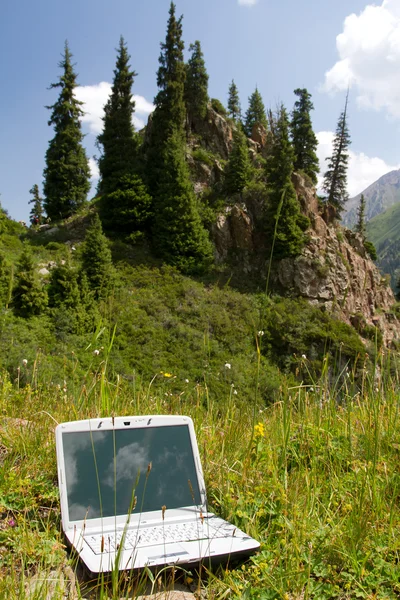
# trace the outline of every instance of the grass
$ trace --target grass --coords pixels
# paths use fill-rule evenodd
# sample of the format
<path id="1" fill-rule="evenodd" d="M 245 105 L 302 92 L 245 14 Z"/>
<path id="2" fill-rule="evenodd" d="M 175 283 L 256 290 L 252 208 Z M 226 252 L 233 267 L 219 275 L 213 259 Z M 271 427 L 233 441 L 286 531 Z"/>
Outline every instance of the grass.
<path id="1" fill-rule="evenodd" d="M 107 378 L 107 363 L 111 341 L 103 362 L 87 374 L 84 386 L 71 392 L 68 378 L 60 389 L 41 379 L 40 368 L 23 387 L 11 383 L 7 374 L 2 372 L 0 384 L 0 598 L 62 598 L 67 585 L 75 588 L 78 597 L 88 597 L 87 584 L 80 578 L 77 562 L 68 558 L 61 535 L 55 457 L 54 429 L 56 422 L 112 414 L 187 414 L 194 418 L 210 501 L 214 510 L 261 541 L 261 552 L 240 568 L 203 576 L 199 584 L 206 589 L 209 598 L 299 599 L 314 598 L 398 598 L 400 593 L 398 577 L 400 508 L 400 477 L 398 469 L 400 450 L 398 375 L 389 368 L 380 354 L 375 372 L 364 371 L 356 393 L 351 368 L 343 383 L 335 386 L 324 371 L 318 381 L 289 388 L 282 387 L 276 402 L 267 407 L 259 402 L 256 388 L 254 402 L 239 401 L 228 378 L 224 395 L 216 399 L 204 384 L 195 384 L 184 394 L 173 391 L 173 373 L 165 374 L 163 385 L 154 388 L 151 382 L 133 387 L 125 381 Z M 135 597 L 147 582 L 158 585 L 151 575 L 144 573 L 141 580 L 115 576 L 109 585 L 95 582 L 97 598 Z M 162 575 L 161 586 L 170 585 L 170 572 Z"/>

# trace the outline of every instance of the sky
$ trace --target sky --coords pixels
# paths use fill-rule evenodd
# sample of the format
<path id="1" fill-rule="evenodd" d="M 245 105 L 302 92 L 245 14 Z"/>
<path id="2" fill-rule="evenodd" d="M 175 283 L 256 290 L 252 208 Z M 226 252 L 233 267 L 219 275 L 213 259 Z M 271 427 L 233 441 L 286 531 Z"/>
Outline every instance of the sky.
<path id="1" fill-rule="evenodd" d="M 364 0 L 278 0 L 176 0 L 176 15 L 183 15 L 183 35 L 187 58 L 189 44 L 200 39 L 209 77 L 209 95 L 226 105 L 229 85 L 233 79 L 239 90 L 243 114 L 247 109 L 249 97 L 257 86 L 267 108 L 275 108 L 281 101 L 291 111 L 295 100 L 293 90 L 299 87 L 309 89 L 315 108 L 312 114 L 313 125 L 319 141 L 318 152 L 323 173 L 330 152 L 333 135 L 349 87 L 348 123 L 352 141 L 348 177 L 349 196 L 356 195 L 385 173 L 400 167 L 400 0 L 377 0 L 374 4 Z M 156 78 L 161 42 L 165 40 L 170 0 L 82 0 L 2 0 L 0 27 L 0 74 L 2 85 L 0 100 L 0 202 L 13 219 L 29 221 L 29 189 L 36 183 L 42 188 L 46 149 L 55 132 L 47 125 L 50 113 L 46 106 L 54 104 L 58 90 L 49 90 L 50 84 L 57 82 L 61 72 L 58 66 L 66 39 L 70 46 L 78 75 L 77 97 L 85 102 L 83 123 L 84 143 L 91 166 L 94 192 L 98 172 L 95 157 L 99 152 L 94 143 L 102 127 L 101 114 L 111 87 L 119 38 L 123 34 L 131 57 L 131 65 L 137 74 L 133 88 L 136 101 L 135 125 L 140 128 L 146 123 L 157 91 Z"/>

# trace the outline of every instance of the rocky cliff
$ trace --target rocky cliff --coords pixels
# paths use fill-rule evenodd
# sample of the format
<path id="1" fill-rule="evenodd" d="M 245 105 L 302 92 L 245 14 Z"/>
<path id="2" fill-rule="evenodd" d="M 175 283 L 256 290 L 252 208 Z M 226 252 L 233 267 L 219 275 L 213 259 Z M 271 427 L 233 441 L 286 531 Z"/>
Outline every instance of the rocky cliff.
<path id="1" fill-rule="evenodd" d="M 395 300 L 389 284 L 367 254 L 360 235 L 340 225 L 326 208 L 320 206 L 315 190 L 301 175 L 294 173 L 293 182 L 303 213 L 309 218 L 311 225 L 307 232 L 308 241 L 301 255 L 295 258 L 287 258 L 273 263 L 269 287 L 273 291 L 286 295 L 299 296 L 336 314 L 346 322 L 352 324 L 362 333 L 372 326 L 377 326 L 381 331 L 386 345 L 400 338 L 400 325 L 392 310 Z M 237 198 L 231 198 L 219 214 L 212 228 L 212 235 L 215 245 L 217 262 L 223 263 L 234 258 L 235 266 L 245 274 L 257 273 L 265 279 L 267 270 L 268 258 L 262 233 L 258 224 L 261 220 L 266 199 L 264 190 L 255 186 L 251 191 Z M 222 176 L 221 159 L 227 159 L 232 140 L 231 125 L 221 116 L 210 109 L 202 125 L 200 143 L 206 151 L 218 151 L 218 157 L 210 159 L 208 166 L 190 158 L 195 187 L 198 193 L 214 185 Z M 250 142 L 250 151 L 253 156 L 264 153 L 267 140 L 265 133 L 256 128 Z"/>

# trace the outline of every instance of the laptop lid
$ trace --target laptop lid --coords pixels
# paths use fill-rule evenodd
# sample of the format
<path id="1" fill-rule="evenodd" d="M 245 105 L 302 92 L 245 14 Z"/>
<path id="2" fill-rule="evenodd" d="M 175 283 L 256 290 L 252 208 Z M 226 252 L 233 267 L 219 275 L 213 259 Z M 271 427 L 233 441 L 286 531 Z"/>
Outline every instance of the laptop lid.
<path id="1" fill-rule="evenodd" d="M 74 529 L 124 526 L 127 522 L 138 523 L 190 516 L 206 511 L 206 493 L 196 438 L 192 420 L 186 416 L 149 416 L 99 418 L 59 424 L 56 429 L 56 445 L 63 531 Z"/>

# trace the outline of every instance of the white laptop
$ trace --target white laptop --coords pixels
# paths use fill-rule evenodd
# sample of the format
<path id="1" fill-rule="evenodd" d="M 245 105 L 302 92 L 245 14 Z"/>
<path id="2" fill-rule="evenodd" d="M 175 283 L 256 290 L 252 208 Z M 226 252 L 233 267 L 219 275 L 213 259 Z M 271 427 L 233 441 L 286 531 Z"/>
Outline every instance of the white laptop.
<path id="1" fill-rule="evenodd" d="M 201 561 L 221 562 L 249 556 L 259 548 L 259 543 L 231 524 L 209 512 L 201 464 L 192 420 L 186 416 L 158 416 L 107 417 L 64 423 L 56 427 L 56 442 L 62 525 L 67 540 L 92 573 L 168 565 L 197 563 Z"/>

